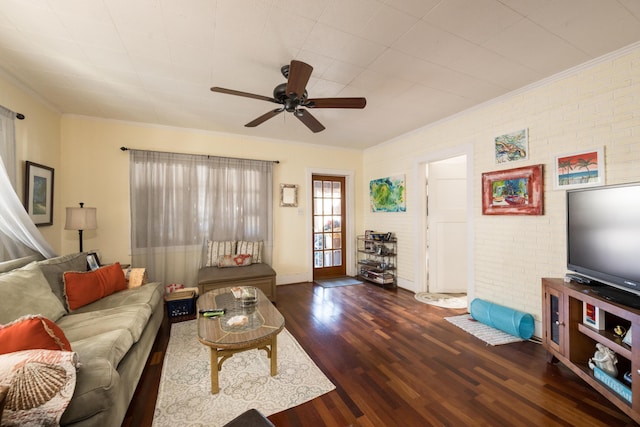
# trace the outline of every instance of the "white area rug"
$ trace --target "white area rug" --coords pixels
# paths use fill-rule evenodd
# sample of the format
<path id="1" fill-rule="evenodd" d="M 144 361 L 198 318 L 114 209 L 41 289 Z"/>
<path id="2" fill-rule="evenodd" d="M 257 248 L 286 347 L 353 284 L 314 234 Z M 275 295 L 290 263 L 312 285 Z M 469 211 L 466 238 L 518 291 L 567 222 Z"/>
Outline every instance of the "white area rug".
<path id="1" fill-rule="evenodd" d="M 270 363 L 264 350 L 251 350 L 237 354 L 225 361 L 219 374 L 220 393 L 212 395 L 210 391 L 210 349 L 198 342 L 196 320 L 173 324 L 163 367 L 154 417 L 153 426 L 206 426 L 211 427 L 222 426 L 246 410 L 254 408 L 267 416 L 304 403 L 332 390 L 334 386 L 285 328 L 278 336 L 278 375 L 270 377 Z"/>
<path id="2" fill-rule="evenodd" d="M 477 321 L 472 318 L 470 314 L 465 314 L 463 315 L 449 317 L 445 317 L 446 320 L 487 343 L 492 346 L 524 341 L 522 338 L 512 335 Z"/>
<path id="3" fill-rule="evenodd" d="M 440 307 L 458 309 L 467 308 L 467 295 L 455 295 L 435 293 L 424 292 L 420 292 L 415 294 L 415 299 L 421 302 Z"/>

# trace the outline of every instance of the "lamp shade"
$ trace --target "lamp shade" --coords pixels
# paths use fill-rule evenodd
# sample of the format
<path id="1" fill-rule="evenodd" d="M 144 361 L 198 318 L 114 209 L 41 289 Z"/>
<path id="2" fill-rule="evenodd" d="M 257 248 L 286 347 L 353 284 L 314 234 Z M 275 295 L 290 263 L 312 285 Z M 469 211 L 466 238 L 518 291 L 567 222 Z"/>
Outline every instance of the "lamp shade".
<path id="1" fill-rule="evenodd" d="M 92 230 L 97 228 L 97 215 L 96 208 L 68 207 L 66 209 L 66 217 L 65 230 Z"/>

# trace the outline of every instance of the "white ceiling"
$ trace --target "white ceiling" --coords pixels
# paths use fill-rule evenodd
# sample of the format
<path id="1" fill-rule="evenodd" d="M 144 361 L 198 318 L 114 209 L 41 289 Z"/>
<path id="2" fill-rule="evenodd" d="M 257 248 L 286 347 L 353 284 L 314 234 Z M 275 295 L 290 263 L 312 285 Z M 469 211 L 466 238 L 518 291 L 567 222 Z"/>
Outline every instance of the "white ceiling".
<path id="1" fill-rule="evenodd" d="M 0 0 L 0 68 L 62 113 L 75 114 L 199 129 L 310 143 L 362 148 L 378 144 L 640 40 L 640 0 L 199 0 Z M 364 110 L 316 109 L 311 112 L 328 129 L 314 135 L 290 113 L 283 113 L 253 129 L 243 125 L 277 106 L 270 102 L 210 92 L 213 85 L 272 97 L 273 87 L 285 81 L 279 68 L 294 59 L 304 61 L 315 67 L 307 88 L 311 98 L 364 96 L 368 102 Z"/>

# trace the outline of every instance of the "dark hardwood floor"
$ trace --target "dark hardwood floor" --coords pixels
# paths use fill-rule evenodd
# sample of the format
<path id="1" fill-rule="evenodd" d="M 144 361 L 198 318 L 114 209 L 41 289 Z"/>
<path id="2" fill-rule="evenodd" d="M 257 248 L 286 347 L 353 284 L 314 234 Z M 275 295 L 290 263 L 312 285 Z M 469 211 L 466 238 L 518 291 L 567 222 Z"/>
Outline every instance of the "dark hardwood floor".
<path id="1" fill-rule="evenodd" d="M 387 290 L 368 284 L 325 289 L 308 283 L 278 287 L 278 308 L 286 319 L 286 327 L 336 386 L 336 390 L 299 406 L 268 417 L 277 427 L 324 426 L 336 427 L 425 426 L 464 426 L 468 425 L 505 426 L 633 426 L 634 422 L 562 365 L 546 364 L 546 353 L 539 343 L 525 342 L 492 347 L 445 321 L 444 317 L 464 313 L 465 311 L 438 308 L 415 301 L 412 293 L 402 290 Z M 163 358 L 169 335 L 169 324 L 165 321 L 123 426 L 151 426 Z"/>

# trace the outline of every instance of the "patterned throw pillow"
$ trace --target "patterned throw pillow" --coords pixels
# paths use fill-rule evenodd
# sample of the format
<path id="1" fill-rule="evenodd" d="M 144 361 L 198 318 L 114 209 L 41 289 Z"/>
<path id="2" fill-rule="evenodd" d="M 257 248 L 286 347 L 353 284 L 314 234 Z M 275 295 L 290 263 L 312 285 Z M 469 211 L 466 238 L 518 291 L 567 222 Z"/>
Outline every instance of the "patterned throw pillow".
<path id="1" fill-rule="evenodd" d="M 78 358 L 75 352 L 55 350 L 24 350 L 0 355 L 0 385 L 9 387 L 2 416 L 2 425 L 23 426 L 48 426 L 59 425 L 61 418 L 73 395 L 76 385 L 76 372 L 78 364 Z"/>
<path id="2" fill-rule="evenodd" d="M 223 255 L 219 257 L 217 265 L 219 268 L 232 267 L 238 267 L 247 266 L 252 264 L 252 256 L 248 254 L 239 254 L 237 255 Z"/>
<path id="3" fill-rule="evenodd" d="M 225 255 L 234 255 L 236 252 L 236 241 L 207 241 L 207 256 L 205 266 L 207 267 L 216 266 L 218 261 L 219 257 Z"/>
<path id="4" fill-rule="evenodd" d="M 236 254 L 247 254 L 251 255 L 253 259 L 253 263 L 262 263 L 262 257 L 263 241 L 240 241 L 237 243 Z"/>

